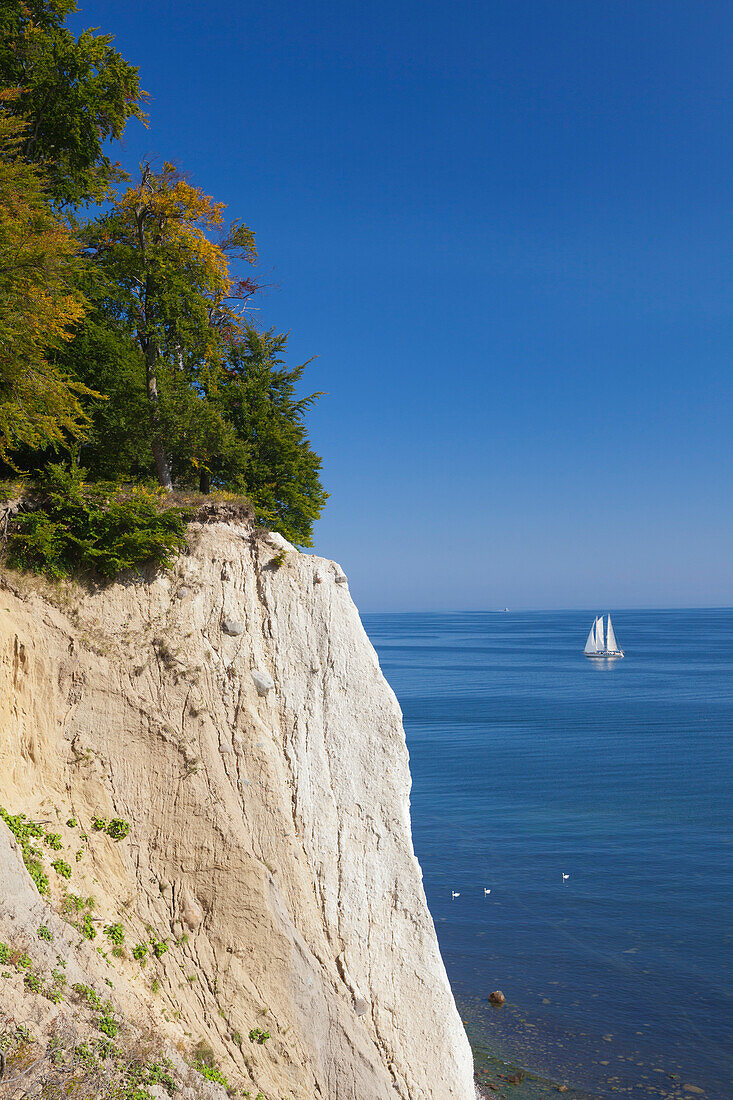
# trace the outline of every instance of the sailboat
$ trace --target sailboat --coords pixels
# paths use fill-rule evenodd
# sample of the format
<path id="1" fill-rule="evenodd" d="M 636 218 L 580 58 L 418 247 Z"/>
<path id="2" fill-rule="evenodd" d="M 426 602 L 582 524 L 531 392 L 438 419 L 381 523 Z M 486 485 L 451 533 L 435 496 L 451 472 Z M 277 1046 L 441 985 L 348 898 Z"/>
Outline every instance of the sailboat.
<path id="1" fill-rule="evenodd" d="M 620 649 L 617 642 L 609 613 L 607 620 L 607 627 L 604 640 L 604 628 L 603 615 L 596 617 L 588 635 L 584 652 L 587 657 L 594 658 L 621 658 L 625 655 Z"/>

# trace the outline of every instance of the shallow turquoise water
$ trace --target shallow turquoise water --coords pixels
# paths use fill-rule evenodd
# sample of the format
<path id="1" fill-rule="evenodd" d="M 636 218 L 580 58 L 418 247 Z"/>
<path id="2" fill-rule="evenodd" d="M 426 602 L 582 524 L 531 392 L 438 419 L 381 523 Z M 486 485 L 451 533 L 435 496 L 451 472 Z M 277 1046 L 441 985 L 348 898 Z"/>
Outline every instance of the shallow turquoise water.
<path id="1" fill-rule="evenodd" d="M 366 615 L 363 620 L 403 708 L 413 779 L 412 812 L 414 840 L 448 973 L 472 1040 L 510 1060 L 597 1095 L 662 1096 L 733 1098 L 733 751 L 733 610 L 616 612 L 612 617 L 626 659 L 611 663 L 590 662 L 581 654 L 593 612 Z M 491 1009 L 485 997 L 498 987 L 508 996 L 504 1009 Z"/>

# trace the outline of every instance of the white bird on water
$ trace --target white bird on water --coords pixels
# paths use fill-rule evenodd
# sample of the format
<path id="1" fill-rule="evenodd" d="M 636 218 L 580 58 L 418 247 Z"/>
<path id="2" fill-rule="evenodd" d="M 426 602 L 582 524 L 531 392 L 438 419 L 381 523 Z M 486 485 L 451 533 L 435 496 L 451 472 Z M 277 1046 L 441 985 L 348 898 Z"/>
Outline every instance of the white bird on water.
<path id="1" fill-rule="evenodd" d="M 460 897 L 460 892 L 451 891 L 451 895 L 453 899 Z"/>
<path id="2" fill-rule="evenodd" d="M 562 873 L 562 877 L 563 881 L 565 881 L 569 879 L 570 875 L 566 873 Z"/>
<path id="3" fill-rule="evenodd" d="M 486 896 L 490 894 L 491 893 L 491 889 L 489 888 L 484 888 L 484 896 Z"/>

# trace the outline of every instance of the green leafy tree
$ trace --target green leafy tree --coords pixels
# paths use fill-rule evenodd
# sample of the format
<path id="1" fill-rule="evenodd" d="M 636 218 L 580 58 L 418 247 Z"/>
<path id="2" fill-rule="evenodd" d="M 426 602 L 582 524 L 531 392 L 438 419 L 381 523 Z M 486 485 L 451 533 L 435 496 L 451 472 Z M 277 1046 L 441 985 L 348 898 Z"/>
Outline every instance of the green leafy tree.
<path id="1" fill-rule="evenodd" d="M 86 421 L 79 398 L 90 390 L 77 381 L 72 381 L 52 359 L 49 352 L 68 341 L 85 308 L 84 299 L 76 287 L 78 246 L 65 223 L 51 211 L 36 168 L 16 156 L 25 134 L 24 125 L 8 113 L 8 95 L 0 97 L 0 459 L 12 462 L 12 454 L 20 449 L 62 445 L 83 434 Z"/>
<path id="2" fill-rule="evenodd" d="M 13 111 L 30 123 L 19 148 L 23 157 L 43 167 L 50 196 L 56 203 L 76 205 L 104 200 L 124 174 L 105 152 L 106 141 L 120 138 L 130 117 L 144 120 L 141 104 L 146 94 L 140 89 L 138 69 L 127 62 L 112 46 L 113 37 L 86 30 L 77 39 L 63 24 L 69 14 L 78 11 L 74 0 L 0 0 L 0 88 L 20 90 Z"/>
<path id="3" fill-rule="evenodd" d="M 313 523 L 320 515 L 328 497 L 320 481 L 321 459 L 311 448 L 304 420 L 305 414 L 322 395 L 318 392 L 298 399 L 296 391 L 308 363 L 289 368 L 282 357 L 287 346 L 287 334 L 278 334 L 273 330 L 260 332 L 248 325 L 243 340 L 230 349 L 214 401 L 246 450 L 245 466 L 237 471 L 227 471 L 224 460 L 219 477 L 237 481 L 253 503 L 259 522 L 276 529 L 292 541 L 303 546 L 311 546 Z"/>
<path id="4" fill-rule="evenodd" d="M 236 446 L 234 435 L 205 395 L 214 388 L 227 345 L 243 330 L 238 307 L 255 291 L 252 280 L 235 280 L 230 270 L 231 258 L 255 262 L 254 233 L 239 221 L 224 227 L 223 206 L 186 181 L 171 164 L 165 164 L 159 173 L 144 165 L 139 183 L 113 202 L 111 209 L 92 227 L 89 237 L 90 253 L 104 282 L 102 312 L 130 335 L 140 353 L 147 403 L 150 447 L 159 483 L 170 491 L 176 472 L 185 480 L 213 446 L 226 451 Z"/>
<path id="5" fill-rule="evenodd" d="M 82 399 L 87 422 L 84 436 L 76 449 L 76 458 L 91 480 L 138 482 L 155 478 L 155 468 L 152 457 L 144 365 L 139 347 L 134 339 L 117 321 L 94 306 L 77 326 L 73 340 L 56 352 L 56 362 L 65 373 L 105 396 Z M 36 464 L 43 465 L 46 460 L 43 454 L 36 456 Z M 28 468 L 34 464 L 29 461 L 23 464 Z"/>

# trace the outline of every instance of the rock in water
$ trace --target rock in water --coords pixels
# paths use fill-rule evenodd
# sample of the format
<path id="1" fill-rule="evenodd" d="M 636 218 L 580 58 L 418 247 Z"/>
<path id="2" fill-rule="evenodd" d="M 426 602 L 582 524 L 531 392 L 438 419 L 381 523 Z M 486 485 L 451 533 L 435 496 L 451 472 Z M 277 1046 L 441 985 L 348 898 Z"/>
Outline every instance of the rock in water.
<path id="1" fill-rule="evenodd" d="M 488 999 L 491 1004 L 499 1006 L 504 1004 L 506 1000 L 505 996 L 502 991 L 498 990 L 490 993 Z"/>

